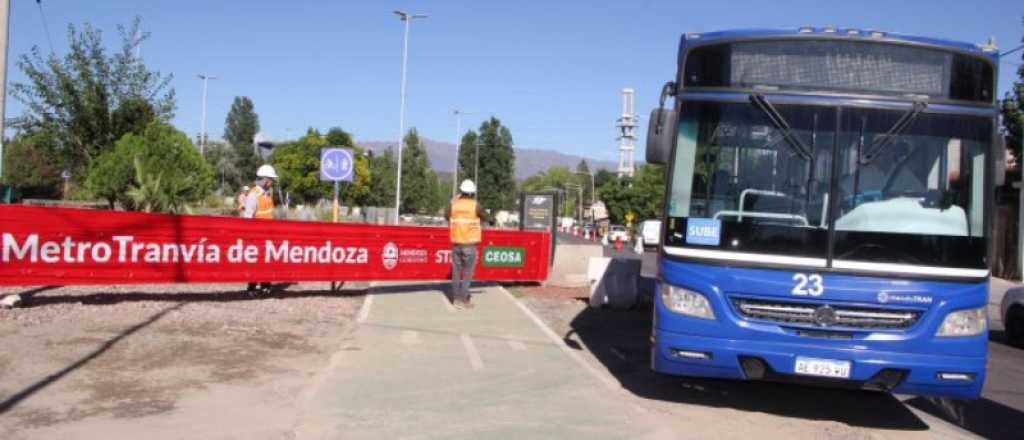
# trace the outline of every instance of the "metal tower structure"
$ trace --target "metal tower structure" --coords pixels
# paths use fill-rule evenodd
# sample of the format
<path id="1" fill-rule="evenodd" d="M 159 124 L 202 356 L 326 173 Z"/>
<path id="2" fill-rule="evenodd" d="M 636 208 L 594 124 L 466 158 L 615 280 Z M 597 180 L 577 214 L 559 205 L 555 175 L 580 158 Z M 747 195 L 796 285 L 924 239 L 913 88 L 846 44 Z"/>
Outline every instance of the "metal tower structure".
<path id="1" fill-rule="evenodd" d="M 622 90 L 623 103 L 621 116 L 618 119 L 616 125 L 619 129 L 620 133 L 618 138 L 619 144 L 619 157 L 618 176 L 621 177 L 625 176 L 632 177 L 635 169 L 634 156 L 637 122 L 637 115 L 635 114 L 634 95 L 634 90 L 630 88 L 626 88 Z"/>

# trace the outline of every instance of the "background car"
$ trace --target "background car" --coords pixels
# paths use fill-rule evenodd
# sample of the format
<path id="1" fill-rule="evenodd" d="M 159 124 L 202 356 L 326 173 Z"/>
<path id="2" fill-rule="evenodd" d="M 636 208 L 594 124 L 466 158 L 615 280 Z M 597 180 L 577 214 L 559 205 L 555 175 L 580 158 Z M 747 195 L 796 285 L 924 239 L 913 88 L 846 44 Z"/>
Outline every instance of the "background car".
<path id="1" fill-rule="evenodd" d="M 1004 323 L 1006 339 L 1009 344 L 1018 347 L 1024 348 L 1024 287 L 1016 287 L 1008 290 L 1003 298 L 1001 305 L 1001 315 Z"/>
<path id="2" fill-rule="evenodd" d="M 624 243 L 630 241 L 630 235 L 628 231 L 624 226 L 620 225 L 612 225 L 609 230 L 608 238 L 609 242 L 613 243 L 618 240 L 620 240 Z"/>

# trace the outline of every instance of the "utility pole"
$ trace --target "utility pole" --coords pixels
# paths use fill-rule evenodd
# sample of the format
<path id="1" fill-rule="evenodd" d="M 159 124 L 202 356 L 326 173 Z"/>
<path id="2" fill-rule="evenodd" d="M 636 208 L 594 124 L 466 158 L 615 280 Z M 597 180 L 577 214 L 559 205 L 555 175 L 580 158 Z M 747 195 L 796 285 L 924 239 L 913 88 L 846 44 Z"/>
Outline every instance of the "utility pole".
<path id="1" fill-rule="evenodd" d="M 427 15 L 421 14 L 411 14 L 398 10 L 392 11 L 405 23 L 404 30 L 402 60 L 400 119 L 400 128 L 397 157 L 396 189 L 394 222 L 397 226 L 399 219 L 401 193 L 402 159 L 402 154 L 404 143 L 404 124 L 406 92 L 406 82 L 408 42 L 411 21 L 415 19 L 427 18 Z"/>
<path id="2" fill-rule="evenodd" d="M 456 194 L 458 183 L 459 159 L 461 143 L 461 116 L 466 115 L 471 115 L 471 113 L 464 112 L 458 109 L 454 109 L 453 113 L 456 119 L 456 131 L 455 146 L 456 146 L 454 163 L 455 165 L 453 173 L 452 196 L 454 198 Z"/>
<path id="3" fill-rule="evenodd" d="M 6 82 L 7 66 L 7 57 L 9 37 L 9 22 L 10 0 L 0 0 L 0 19 L 3 23 L 0 23 L 0 34 L 2 49 L 0 49 L 0 180 L 2 180 L 3 174 L 4 147 L 3 142 L 3 137 L 5 125 Z"/>
<path id="4" fill-rule="evenodd" d="M 216 80 L 218 77 L 205 74 L 198 74 L 197 77 L 203 81 L 202 106 L 202 117 L 200 139 L 200 152 L 202 156 L 205 151 L 205 147 L 207 138 L 206 121 L 207 90 L 208 80 Z"/>

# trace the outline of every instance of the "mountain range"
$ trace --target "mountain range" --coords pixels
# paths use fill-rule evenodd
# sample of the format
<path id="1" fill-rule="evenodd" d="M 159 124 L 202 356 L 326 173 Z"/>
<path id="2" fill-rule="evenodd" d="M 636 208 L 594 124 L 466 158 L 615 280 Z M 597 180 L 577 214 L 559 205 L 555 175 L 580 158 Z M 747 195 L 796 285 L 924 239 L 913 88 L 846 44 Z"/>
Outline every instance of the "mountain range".
<path id="1" fill-rule="evenodd" d="M 516 147 L 515 152 L 515 176 L 517 180 L 523 180 L 530 176 L 554 166 L 566 166 L 573 170 L 582 159 L 586 161 L 591 172 L 600 169 L 617 170 L 617 163 L 605 160 L 598 160 L 552 150 L 521 148 Z M 421 137 L 421 140 L 425 146 L 431 167 L 436 171 L 442 173 L 450 173 L 454 172 L 456 147 L 453 143 L 436 141 Z M 377 154 L 381 154 L 385 149 L 392 148 L 396 142 L 368 141 L 359 143 L 359 145 Z"/>

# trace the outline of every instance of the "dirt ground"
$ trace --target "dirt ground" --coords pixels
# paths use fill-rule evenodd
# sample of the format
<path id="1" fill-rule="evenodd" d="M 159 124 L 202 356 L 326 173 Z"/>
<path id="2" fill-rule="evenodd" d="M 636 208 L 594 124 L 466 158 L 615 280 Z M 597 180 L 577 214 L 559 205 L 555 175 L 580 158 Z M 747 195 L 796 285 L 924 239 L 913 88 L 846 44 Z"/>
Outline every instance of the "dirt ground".
<path id="1" fill-rule="evenodd" d="M 31 292 L 22 307 L 0 312 L 0 439 L 65 438 L 290 438 L 301 401 L 311 382 L 350 332 L 366 286 L 349 286 L 340 293 L 331 293 L 327 283 L 305 283 L 288 286 L 268 296 L 253 298 L 241 292 L 242 285 L 171 285 L 70 288 L 0 289 L 0 295 Z"/>

